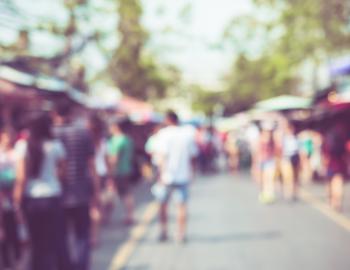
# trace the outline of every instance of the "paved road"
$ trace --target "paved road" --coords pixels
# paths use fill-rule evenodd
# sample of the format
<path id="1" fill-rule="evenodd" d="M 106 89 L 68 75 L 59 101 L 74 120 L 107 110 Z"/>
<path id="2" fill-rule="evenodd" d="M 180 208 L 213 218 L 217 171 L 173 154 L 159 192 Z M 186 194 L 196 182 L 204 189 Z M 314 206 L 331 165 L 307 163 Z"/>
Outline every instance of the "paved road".
<path id="1" fill-rule="evenodd" d="M 298 202 L 294 204 L 282 201 L 270 206 L 259 204 L 257 200 L 257 191 L 255 186 L 246 174 L 234 177 L 225 175 L 199 179 L 192 187 L 190 209 L 189 242 L 185 245 L 174 244 L 173 240 L 166 243 L 157 243 L 158 229 L 156 221 L 149 225 L 142 240 L 129 246 L 130 258 L 125 255 L 125 259 L 129 258 L 124 270 L 229 270 L 233 269 L 246 270 L 264 269 L 269 270 L 287 270 L 291 269 L 306 270 L 346 270 L 350 269 L 350 232 L 338 225 L 328 217 L 305 202 Z M 104 232 L 104 245 L 94 253 L 94 270 L 106 270 L 114 254 L 120 250 L 120 245 L 128 239 L 129 235 L 127 231 L 118 227 L 116 223 Z M 145 210 L 146 202 L 139 209 L 140 214 Z M 171 231 L 175 232 L 172 225 Z"/>

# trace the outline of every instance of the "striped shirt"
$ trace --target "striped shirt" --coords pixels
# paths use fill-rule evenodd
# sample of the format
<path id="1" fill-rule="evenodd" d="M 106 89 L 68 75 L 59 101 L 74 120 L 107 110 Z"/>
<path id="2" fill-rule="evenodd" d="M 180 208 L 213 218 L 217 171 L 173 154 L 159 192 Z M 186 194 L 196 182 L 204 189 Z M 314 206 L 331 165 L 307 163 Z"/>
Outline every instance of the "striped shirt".
<path id="1" fill-rule="evenodd" d="M 66 124 L 68 125 L 59 126 L 54 129 L 55 136 L 62 141 L 65 147 L 67 159 L 66 160 L 67 165 L 66 169 L 65 178 L 63 182 L 63 188 L 64 202 L 65 206 L 73 206 L 89 203 L 92 195 L 92 180 L 89 169 L 89 160 L 94 157 L 94 144 L 90 132 L 83 127 L 72 124 Z"/>

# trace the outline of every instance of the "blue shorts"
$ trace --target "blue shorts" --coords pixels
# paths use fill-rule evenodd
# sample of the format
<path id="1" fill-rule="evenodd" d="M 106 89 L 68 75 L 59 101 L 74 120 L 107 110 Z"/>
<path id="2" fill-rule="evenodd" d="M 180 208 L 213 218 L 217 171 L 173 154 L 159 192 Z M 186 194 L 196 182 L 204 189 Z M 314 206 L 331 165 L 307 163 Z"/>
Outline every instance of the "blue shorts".
<path id="1" fill-rule="evenodd" d="M 166 189 L 165 196 L 161 196 L 163 197 L 158 200 L 162 203 L 168 203 L 173 193 L 177 203 L 183 204 L 187 203 L 189 196 L 189 191 L 188 184 L 172 184 L 170 185 L 166 185 L 165 187 Z"/>

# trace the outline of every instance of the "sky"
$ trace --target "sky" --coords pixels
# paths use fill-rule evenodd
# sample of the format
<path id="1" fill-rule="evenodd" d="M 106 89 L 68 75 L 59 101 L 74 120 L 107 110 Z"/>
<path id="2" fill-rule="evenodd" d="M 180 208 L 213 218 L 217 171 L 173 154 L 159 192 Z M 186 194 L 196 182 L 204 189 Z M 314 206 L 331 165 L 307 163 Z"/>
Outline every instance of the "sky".
<path id="1" fill-rule="evenodd" d="M 212 90 L 219 87 L 221 79 L 233 61 L 234 52 L 220 47 L 220 41 L 226 25 L 236 16 L 242 15 L 252 11 L 252 6 L 248 0 L 141 0 L 144 8 L 143 25 L 152 34 L 148 45 L 148 49 L 155 52 L 160 62 L 175 64 L 182 71 L 185 81 L 202 85 Z M 18 21 L 21 23 L 35 23 L 33 18 L 39 17 L 44 18 L 50 17 L 57 21 L 66 21 L 68 17 L 62 6 L 63 0 L 13 0 L 23 11 L 26 16 Z M 34 44 L 33 49 L 42 54 L 50 55 L 55 51 L 59 51 L 63 45 L 63 41 L 39 32 L 33 35 Z M 93 46 L 86 49 L 88 55 L 86 64 L 97 69 L 102 68 L 105 62 Z M 96 25 L 101 24 L 101 27 L 115 29 L 116 20 L 96 17 Z M 11 30 L 2 28 L 0 32 L 0 39 L 14 40 L 15 36 Z M 89 0 L 98 6 L 101 0 Z M 111 43 L 115 44 L 115 39 L 111 38 Z"/>
<path id="2" fill-rule="evenodd" d="M 154 35 L 151 45 L 161 48 L 160 53 L 163 60 L 176 64 L 183 72 L 184 77 L 186 81 L 200 84 L 210 88 L 217 88 L 220 83 L 221 79 L 232 63 L 234 55 L 234 52 L 220 47 L 220 42 L 224 29 L 233 18 L 247 13 L 252 12 L 253 8 L 249 0 L 179 0 L 175 1 L 171 0 L 144 0 L 145 8 L 145 25 Z M 160 15 L 156 12 L 159 5 L 164 6 L 164 13 Z M 173 30 L 168 34 L 163 34 L 161 31 L 165 26 Z M 187 8 L 187 16 L 181 16 L 182 10 Z M 172 32 L 177 32 L 182 33 L 177 35 Z"/>

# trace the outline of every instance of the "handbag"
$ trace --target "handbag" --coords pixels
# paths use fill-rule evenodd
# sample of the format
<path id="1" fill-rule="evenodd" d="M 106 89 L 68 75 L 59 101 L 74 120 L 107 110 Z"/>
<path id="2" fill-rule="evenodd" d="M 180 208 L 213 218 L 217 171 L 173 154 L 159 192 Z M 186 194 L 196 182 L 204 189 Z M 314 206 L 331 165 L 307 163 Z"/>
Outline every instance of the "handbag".
<path id="1" fill-rule="evenodd" d="M 158 200 L 160 201 L 164 201 L 168 195 L 168 189 L 166 185 L 159 183 L 155 183 L 151 188 L 151 192 L 154 197 Z"/>

